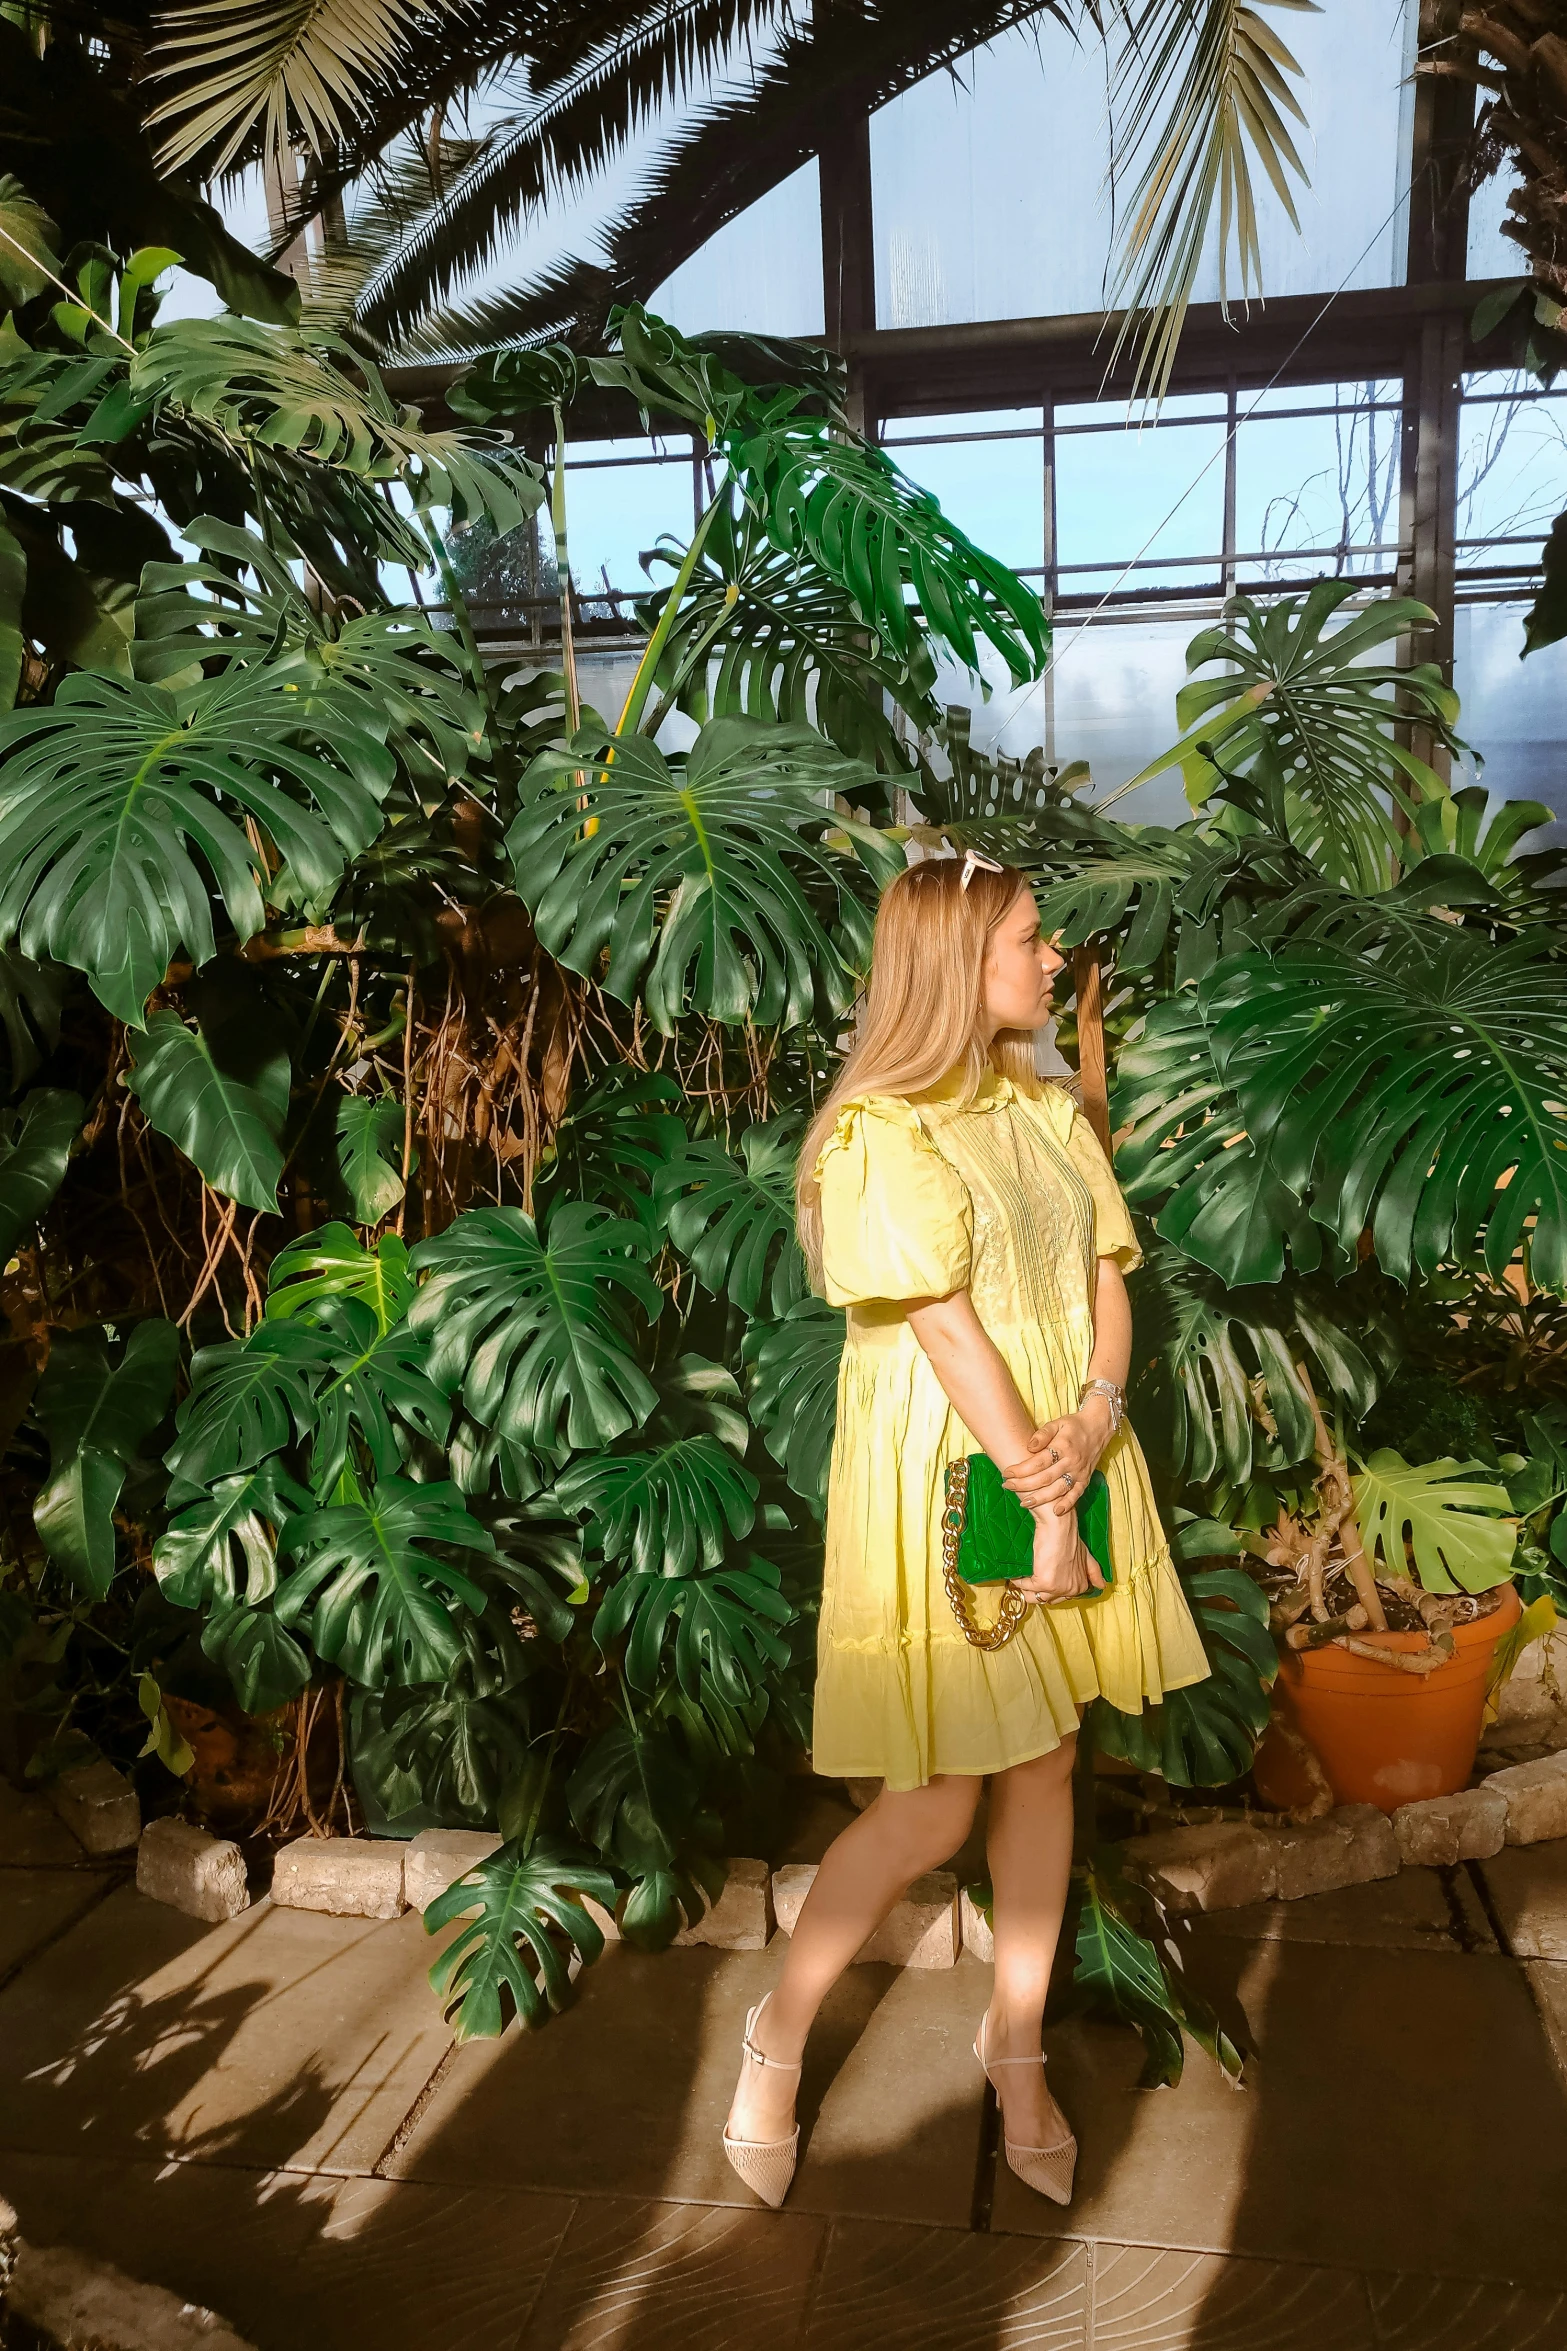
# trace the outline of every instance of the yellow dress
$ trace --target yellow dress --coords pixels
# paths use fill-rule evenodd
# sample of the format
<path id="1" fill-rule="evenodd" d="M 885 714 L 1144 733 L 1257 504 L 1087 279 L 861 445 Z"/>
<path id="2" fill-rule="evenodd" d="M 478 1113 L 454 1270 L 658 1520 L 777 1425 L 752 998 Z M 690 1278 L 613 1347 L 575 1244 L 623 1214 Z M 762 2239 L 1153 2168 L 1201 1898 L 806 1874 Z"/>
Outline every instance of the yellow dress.
<path id="1" fill-rule="evenodd" d="M 967 1102 L 952 1083 L 914 1099 L 879 1095 L 846 1106 L 818 1160 L 826 1296 L 848 1310 L 830 1480 L 813 1745 L 815 1768 L 826 1775 L 881 1777 L 895 1790 L 920 1786 L 935 1774 L 988 1774 L 1048 1752 L 1077 1727 L 1079 1708 L 1100 1693 L 1125 1712 L 1208 1675 L 1208 1662 L 1172 1566 L 1140 1447 L 1125 1423 L 1100 1461 L 1110 1490 L 1113 1585 L 1101 1596 L 1030 1608 L 1010 1644 L 988 1653 L 964 1641 L 943 1586 L 940 1525 L 946 1465 L 980 1447 L 952 1410 L 901 1303 L 966 1287 L 1036 1423 L 1076 1409 L 1093 1346 L 1092 1299 L 1098 1255 L 1113 1255 L 1125 1269 L 1140 1262 L 1133 1230 L 1103 1150 L 1068 1095 L 1050 1085 L 1031 1098 L 994 1073 Z M 971 1597 L 980 1622 L 995 1617 L 998 1588 L 979 1587 Z"/>

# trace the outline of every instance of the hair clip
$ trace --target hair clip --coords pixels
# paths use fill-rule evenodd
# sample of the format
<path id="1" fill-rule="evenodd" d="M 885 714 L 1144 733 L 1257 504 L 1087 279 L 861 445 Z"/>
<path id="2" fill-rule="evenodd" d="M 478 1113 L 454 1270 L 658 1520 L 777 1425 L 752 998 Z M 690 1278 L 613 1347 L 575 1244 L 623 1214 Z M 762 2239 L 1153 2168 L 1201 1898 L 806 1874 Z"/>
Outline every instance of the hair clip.
<path id="1" fill-rule="evenodd" d="M 991 873 L 1002 873 L 1005 869 L 1001 863 L 984 856 L 970 848 L 966 848 L 963 854 L 963 863 L 960 881 L 960 892 L 966 892 L 975 872 L 981 870 Z"/>

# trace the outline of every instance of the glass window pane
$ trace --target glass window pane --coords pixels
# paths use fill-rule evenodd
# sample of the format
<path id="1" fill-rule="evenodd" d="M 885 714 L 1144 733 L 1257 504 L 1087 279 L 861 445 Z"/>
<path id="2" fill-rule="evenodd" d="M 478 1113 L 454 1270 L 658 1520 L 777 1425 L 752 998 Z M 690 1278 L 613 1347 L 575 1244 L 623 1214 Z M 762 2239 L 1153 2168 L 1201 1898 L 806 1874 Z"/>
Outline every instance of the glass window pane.
<path id="1" fill-rule="evenodd" d="M 885 420 L 881 438 L 888 444 L 938 437 L 1016 432 L 1043 432 L 1043 408 L 1029 408 L 988 410 L 970 413 L 890 418 Z"/>
<path id="2" fill-rule="evenodd" d="M 1481 778 L 1496 798 L 1531 798 L 1552 807 L 1558 819 L 1557 838 L 1567 817 L 1567 774 L 1560 755 L 1561 713 L 1567 702 L 1567 642 L 1560 642 L 1520 661 L 1526 603 L 1460 605 L 1456 608 L 1454 681 L 1463 705 L 1459 731 L 1485 756 Z"/>
<path id="3" fill-rule="evenodd" d="M 1349 406 L 1358 411 L 1370 405 L 1384 404 L 1396 407 L 1401 404 L 1402 384 L 1395 379 L 1272 387 L 1261 391 L 1241 390 L 1237 400 L 1241 417 L 1284 411 L 1291 412 Z"/>
<path id="4" fill-rule="evenodd" d="M 1085 313 L 1103 308 L 1113 225 L 1104 189 L 1109 149 L 1106 56 L 1094 34 L 1040 15 L 1030 27 L 1006 33 L 965 58 L 955 72 L 935 72 L 872 116 L 877 322 L 891 328 L 1004 317 Z M 1415 0 L 1342 0 L 1319 13 L 1291 12 L 1276 28 L 1304 69 L 1298 95 L 1311 130 L 1289 125 L 1311 184 L 1293 182 L 1299 234 L 1259 166 L 1252 170 L 1265 288 L 1269 296 L 1400 283 L 1405 273 Z M 1193 291 L 1198 302 L 1217 300 L 1220 283 L 1212 237 Z"/>
<path id="5" fill-rule="evenodd" d="M 1401 424 L 1397 413 L 1368 408 L 1324 416 L 1262 417 L 1239 425 L 1236 440 L 1236 546 L 1242 582 L 1335 572 L 1389 572 L 1394 568 L 1398 530 Z M 1287 553 L 1312 555 L 1315 563 L 1285 569 L 1272 559 Z"/>
<path id="6" fill-rule="evenodd" d="M 1025 439 L 933 442 L 898 449 L 897 459 L 903 472 L 937 498 L 945 514 L 981 548 L 1016 570 L 1040 569 L 1044 559 L 1044 482 L 1042 437 Z"/>
<path id="7" fill-rule="evenodd" d="M 688 333 L 719 329 L 820 339 L 824 331 L 819 173 L 814 161 L 800 169 L 718 231 L 649 297 L 648 308 Z"/>
<path id="8" fill-rule="evenodd" d="M 1131 588 L 1189 585 L 1215 578 L 1223 542 L 1224 426 L 1214 423 L 1062 436 L 1056 442 L 1057 552 L 1063 595 L 1110 588 L 1117 570 L 1134 559 L 1151 567 L 1133 571 L 1126 584 Z M 1058 423 L 1075 422 L 1077 410 L 1064 405 L 1057 413 Z"/>
<path id="9" fill-rule="evenodd" d="M 1476 542 L 1542 537 L 1567 502 L 1567 397 L 1520 397 L 1465 403 L 1460 415 L 1457 525 L 1460 561 L 1485 561 L 1484 550 Z"/>
<path id="10" fill-rule="evenodd" d="M 650 580 L 640 558 L 667 533 L 688 544 L 694 525 L 693 469 L 689 456 L 653 462 L 608 464 L 568 463 L 566 491 L 569 549 L 577 591 L 586 598 L 606 587 L 634 593 L 646 593 Z M 586 443 L 572 447 L 577 459 L 646 444 Z"/>
<path id="11" fill-rule="evenodd" d="M 1466 276 L 1470 279 L 1514 278 L 1526 275 L 1528 266 L 1522 247 L 1503 233 L 1503 223 L 1508 217 L 1508 199 L 1521 181 L 1508 159 L 1500 169 L 1471 192 L 1468 212 Z"/>
<path id="12" fill-rule="evenodd" d="M 1072 403 L 1069 411 L 1063 406 L 1056 411 L 1057 429 L 1102 426 L 1133 429 L 1194 419 L 1227 418 L 1227 399 L 1221 391 L 1171 395 L 1156 409 L 1149 408 L 1146 413 L 1141 405 L 1130 405 L 1125 399 Z"/>
<path id="13" fill-rule="evenodd" d="M 1091 804 L 1103 799 L 1178 738 L 1174 696 L 1185 678 L 1185 650 L 1200 623 L 1185 617 L 1128 622 L 1097 619 L 1087 626 L 1064 616 L 1057 621 L 1053 664 L 1044 679 L 1013 689 L 1000 662 L 987 651 L 983 669 L 992 690 L 989 701 L 982 700 L 972 679 L 954 665 L 941 664 L 936 691 L 942 704 L 964 704 L 972 710 L 971 739 L 978 749 L 1021 757 L 1038 745 L 1058 764 L 1086 758 L 1092 770 Z M 1116 814 L 1141 823 L 1177 824 L 1190 815 L 1179 773 L 1173 769 L 1116 804 Z"/>

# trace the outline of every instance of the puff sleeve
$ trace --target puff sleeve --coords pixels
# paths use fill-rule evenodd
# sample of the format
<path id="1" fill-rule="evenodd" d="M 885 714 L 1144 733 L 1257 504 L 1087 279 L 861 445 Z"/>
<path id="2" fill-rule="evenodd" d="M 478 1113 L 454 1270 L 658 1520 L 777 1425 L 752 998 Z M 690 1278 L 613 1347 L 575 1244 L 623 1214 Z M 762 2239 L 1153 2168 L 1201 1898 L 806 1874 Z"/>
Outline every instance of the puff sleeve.
<path id="1" fill-rule="evenodd" d="M 816 1164 L 822 1218 L 824 1293 L 832 1305 L 945 1296 L 968 1283 L 972 1250 L 972 1202 L 961 1177 L 929 1139 L 911 1105 L 895 1097 L 879 1097 L 846 1107 Z"/>
<path id="2" fill-rule="evenodd" d="M 1125 1273 L 1142 1264 L 1142 1255 L 1127 1209 L 1108 1158 L 1086 1117 L 1075 1106 L 1066 1146 L 1070 1159 L 1092 1195 L 1094 1210 L 1094 1247 L 1096 1256 L 1112 1256 Z"/>

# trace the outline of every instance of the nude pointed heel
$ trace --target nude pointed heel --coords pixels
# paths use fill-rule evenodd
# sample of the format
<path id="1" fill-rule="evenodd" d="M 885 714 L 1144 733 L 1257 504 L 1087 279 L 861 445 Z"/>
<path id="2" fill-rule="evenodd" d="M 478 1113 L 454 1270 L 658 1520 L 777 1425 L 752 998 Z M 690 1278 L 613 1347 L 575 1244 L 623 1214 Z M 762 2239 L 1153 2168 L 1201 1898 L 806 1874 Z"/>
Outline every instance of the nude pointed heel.
<path id="1" fill-rule="evenodd" d="M 1003 2128 L 1003 2147 L 1008 2166 L 1024 2185 L 1064 2207 L 1071 2202 L 1078 2145 L 1074 2133 L 1048 2150 L 1019 2147 L 1005 2137 Z M 982 2019 L 973 2051 L 993 2089 L 993 2066 L 1046 2063 L 1042 2052 L 1038 2057 L 987 2059 L 984 2045 L 988 2016 Z"/>
<path id="2" fill-rule="evenodd" d="M 772 2142 L 751 2142 L 731 2138 L 726 2124 L 722 2133 L 723 2152 L 736 2175 L 772 2209 L 778 2209 L 784 2201 L 795 2173 L 799 2136 L 798 2124 L 788 2138 Z M 755 2046 L 753 2037 L 757 2021 L 766 2003 L 765 1997 L 747 2013 L 742 2062 L 798 2075 L 803 2068 L 770 2058 Z"/>

